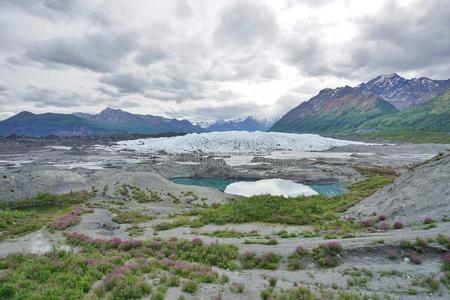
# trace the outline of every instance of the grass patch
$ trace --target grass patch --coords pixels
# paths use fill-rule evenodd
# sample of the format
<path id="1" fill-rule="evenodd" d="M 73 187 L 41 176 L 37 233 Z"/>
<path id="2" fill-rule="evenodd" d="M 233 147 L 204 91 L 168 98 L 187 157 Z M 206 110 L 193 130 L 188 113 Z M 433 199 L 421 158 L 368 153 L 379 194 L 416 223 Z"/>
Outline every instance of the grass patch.
<path id="1" fill-rule="evenodd" d="M 339 136 L 342 138 L 351 138 L 351 137 L 359 139 L 370 140 L 377 140 L 399 142 L 418 143 L 416 144 L 425 143 L 450 143 L 450 136 L 447 132 L 429 131 L 411 130 L 395 129 L 387 130 L 377 131 L 366 133 L 354 133 L 354 134 Z"/>
<path id="2" fill-rule="evenodd" d="M 135 210 L 121 210 L 113 209 L 110 211 L 116 215 L 112 219 L 113 223 L 114 222 L 122 224 L 123 223 L 129 223 L 134 224 L 139 223 L 143 223 L 154 219 L 154 217 L 152 216 L 147 215 L 143 214 L 139 211 Z"/>
<path id="3" fill-rule="evenodd" d="M 281 257 L 277 255 L 272 252 L 268 252 L 259 256 L 254 252 L 248 251 L 239 257 L 241 264 L 244 269 L 263 269 L 274 270 L 278 268 L 279 261 L 281 260 Z"/>
<path id="4" fill-rule="evenodd" d="M 142 236 L 145 231 L 145 229 L 137 225 L 133 225 L 126 230 L 129 235 L 132 236 Z"/>
<path id="5" fill-rule="evenodd" d="M 61 195 L 39 194 L 34 197 L 0 204 L 0 240 L 18 237 L 40 229 L 50 224 L 53 229 L 65 229 L 79 222 L 79 215 L 87 211 L 72 210 L 73 205 L 79 204 L 85 202 L 95 194 L 91 192 L 78 192 Z"/>
<path id="6" fill-rule="evenodd" d="M 248 232 L 242 232 L 234 230 L 217 230 L 212 232 L 200 233 L 200 234 L 211 237 L 224 238 L 235 238 L 254 237 L 258 237 L 260 236 L 256 230 Z"/>
<path id="7" fill-rule="evenodd" d="M 0 240 L 21 236 L 26 234 L 40 229 L 48 223 L 43 219 L 38 214 L 34 213 L 23 212 L 14 210 L 0 210 Z"/>
<path id="8" fill-rule="evenodd" d="M 180 216 L 176 217 L 171 220 L 167 221 L 157 224 L 154 228 L 159 231 L 167 230 L 179 227 L 189 227 L 196 228 L 201 227 L 205 225 L 203 221 L 197 218 L 194 219 L 190 217 L 186 216 Z"/>
<path id="9" fill-rule="evenodd" d="M 57 206 L 66 206 L 84 203 L 95 195 L 95 192 L 90 192 L 83 191 L 79 192 L 73 192 L 65 194 L 55 195 L 50 194 L 46 193 L 40 193 L 33 197 L 14 201 L 6 202 L 0 202 L 0 209 L 20 209 L 40 207 Z"/>

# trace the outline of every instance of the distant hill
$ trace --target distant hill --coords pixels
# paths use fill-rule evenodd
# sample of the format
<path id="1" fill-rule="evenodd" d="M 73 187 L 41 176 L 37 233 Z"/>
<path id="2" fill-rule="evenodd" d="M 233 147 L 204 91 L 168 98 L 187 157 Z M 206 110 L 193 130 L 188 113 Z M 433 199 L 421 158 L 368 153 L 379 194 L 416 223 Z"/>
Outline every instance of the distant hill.
<path id="1" fill-rule="evenodd" d="M 380 97 L 371 93 L 364 93 L 355 88 L 347 86 L 342 88 L 332 89 L 323 89 L 318 95 L 303 103 L 290 111 L 274 124 L 271 130 L 274 131 L 304 133 L 335 133 L 350 130 L 359 126 L 368 120 L 373 119 L 382 115 L 396 113 L 398 110 L 391 104 Z"/>
<path id="2" fill-rule="evenodd" d="M 252 116 L 248 116 L 246 117 L 228 120 L 221 120 L 206 122 L 202 122 L 196 123 L 209 132 L 216 131 L 266 131 L 272 127 L 274 120 L 269 118 L 263 119 L 258 119 Z"/>
<path id="3" fill-rule="evenodd" d="M 341 135 L 364 134 L 368 137 L 382 137 L 388 133 L 394 140 L 408 136 L 412 137 L 404 140 L 415 141 L 419 140 L 438 141 L 443 136 L 447 140 L 447 135 L 450 131 L 449 101 L 450 80 L 433 80 L 426 78 L 405 79 L 397 74 L 381 75 L 367 82 L 354 87 L 349 86 L 333 89 L 324 89 L 317 95 L 288 112 L 277 122 L 272 126 L 271 131 Z M 435 138 L 430 138 L 432 134 Z"/>
<path id="4" fill-rule="evenodd" d="M 118 109 L 107 108 L 98 114 L 75 113 L 76 116 L 96 123 L 107 129 L 120 132 L 139 133 L 160 133 L 164 132 L 187 133 L 199 132 L 204 131 L 199 127 L 194 125 L 187 120 L 181 120 L 165 118 L 160 116 L 134 114 Z"/>
<path id="5" fill-rule="evenodd" d="M 406 79 L 395 73 L 391 74 L 378 76 L 367 82 L 357 86 L 357 89 L 363 92 L 369 92 L 379 96 L 394 105 L 397 109 L 401 110 L 419 106 L 434 97 L 443 94 L 446 90 L 450 89 L 450 79 L 444 80 L 433 80 L 425 77 Z"/>
<path id="6" fill-rule="evenodd" d="M 393 114 L 385 115 L 366 122 L 359 126 L 362 129 L 373 130 L 402 129 L 421 130 L 445 132 L 450 132 L 450 90 L 445 93 L 446 94 L 434 98 L 422 105 L 416 108 L 412 108 Z"/>
<path id="7" fill-rule="evenodd" d="M 157 116 L 133 114 L 121 110 L 108 108 L 99 113 L 91 115 L 86 113 L 64 114 L 49 113 L 41 114 L 34 114 L 30 112 L 22 112 L 6 120 L 0 121 L 0 135 L 5 136 L 12 134 L 30 136 L 50 136 L 48 135 L 65 136 L 101 135 L 108 134 L 124 133 L 145 134 L 154 134 L 171 132 L 174 133 L 185 133 L 200 132 L 204 130 L 199 127 L 194 125 L 186 120 L 182 120 L 170 119 Z"/>
<path id="8" fill-rule="evenodd" d="M 46 136 L 50 135 L 65 136 L 92 135 L 112 133 L 107 129 L 102 127 L 94 122 L 68 114 L 47 113 L 41 114 L 32 114 L 34 113 L 24 111 L 14 116 L 0 122 L 0 135 L 5 136 L 13 134 L 31 136 Z"/>

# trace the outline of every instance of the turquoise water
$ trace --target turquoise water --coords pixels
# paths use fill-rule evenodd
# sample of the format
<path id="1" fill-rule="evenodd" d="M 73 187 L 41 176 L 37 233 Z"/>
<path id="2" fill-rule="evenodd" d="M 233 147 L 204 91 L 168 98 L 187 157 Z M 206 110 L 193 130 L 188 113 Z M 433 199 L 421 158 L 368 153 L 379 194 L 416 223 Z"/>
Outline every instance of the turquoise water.
<path id="1" fill-rule="evenodd" d="M 170 180 L 176 183 L 186 185 L 202 186 L 214 188 L 224 191 L 229 184 L 241 181 L 257 181 L 255 180 L 242 179 L 238 179 L 206 178 L 183 177 L 176 178 L 171 178 Z M 331 184 L 319 184 L 307 185 L 314 190 L 323 195 L 329 196 L 333 196 L 342 194 L 346 192 L 347 190 L 344 184 L 338 183 Z"/>

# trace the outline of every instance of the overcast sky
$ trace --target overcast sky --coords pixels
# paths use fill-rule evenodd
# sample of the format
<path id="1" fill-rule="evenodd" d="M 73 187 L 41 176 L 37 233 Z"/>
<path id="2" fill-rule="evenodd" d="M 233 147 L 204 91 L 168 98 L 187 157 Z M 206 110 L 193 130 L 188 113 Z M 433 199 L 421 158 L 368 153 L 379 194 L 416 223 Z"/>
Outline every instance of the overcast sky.
<path id="1" fill-rule="evenodd" d="M 435 79 L 447 79 L 450 75 L 450 0 L 417 0 L 405 1 L 385 0 L 269 0 L 265 1 L 227 0 L 102 0 L 0 0 L 0 120 L 23 110 L 35 112 L 97 112 L 108 106 L 124 109 L 136 113 L 146 113 L 195 120 L 239 117 L 244 115 L 277 116 L 315 95 L 322 88 L 356 84 L 380 74 L 396 72 L 405 77 L 426 76 Z"/>

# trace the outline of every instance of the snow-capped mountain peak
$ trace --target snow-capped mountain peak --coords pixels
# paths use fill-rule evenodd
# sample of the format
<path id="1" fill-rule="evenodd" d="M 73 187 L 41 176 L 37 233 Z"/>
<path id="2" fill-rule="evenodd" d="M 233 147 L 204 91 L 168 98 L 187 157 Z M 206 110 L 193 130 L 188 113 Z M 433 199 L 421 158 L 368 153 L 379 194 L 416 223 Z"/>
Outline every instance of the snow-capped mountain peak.
<path id="1" fill-rule="evenodd" d="M 426 77 L 406 79 L 395 73 L 380 75 L 364 83 L 362 83 L 355 88 L 363 92 L 369 92 L 377 95 L 388 101 L 398 109 L 403 109 L 411 107 L 415 107 L 425 102 L 433 97 L 441 94 L 450 87 L 450 79 L 444 80 L 432 80 Z"/>
<path id="2" fill-rule="evenodd" d="M 241 117 L 230 119 L 223 119 L 212 121 L 205 121 L 195 122 L 194 124 L 203 128 L 209 131 L 228 131 L 232 130 L 239 131 L 267 131 L 275 123 L 276 119 L 272 118 L 260 117 L 250 116 Z"/>

